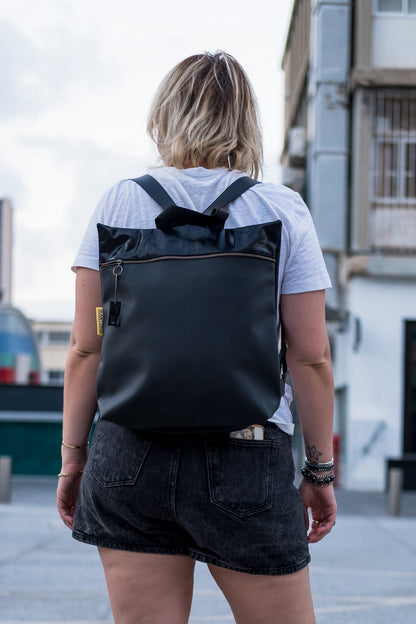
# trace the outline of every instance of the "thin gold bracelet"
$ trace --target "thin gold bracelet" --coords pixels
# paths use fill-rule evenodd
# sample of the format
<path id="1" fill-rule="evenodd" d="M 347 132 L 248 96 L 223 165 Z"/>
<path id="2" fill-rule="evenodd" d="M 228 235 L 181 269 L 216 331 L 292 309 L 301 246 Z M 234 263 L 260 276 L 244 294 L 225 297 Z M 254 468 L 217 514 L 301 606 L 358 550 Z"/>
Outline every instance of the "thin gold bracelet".
<path id="1" fill-rule="evenodd" d="M 62 446 L 73 449 L 79 449 L 84 448 L 89 446 L 89 442 L 79 445 L 74 445 L 66 444 L 62 439 Z"/>
<path id="2" fill-rule="evenodd" d="M 78 475 L 83 473 L 83 470 L 77 470 L 79 471 L 64 473 L 66 472 L 61 472 L 56 476 L 61 477 L 68 477 Z"/>

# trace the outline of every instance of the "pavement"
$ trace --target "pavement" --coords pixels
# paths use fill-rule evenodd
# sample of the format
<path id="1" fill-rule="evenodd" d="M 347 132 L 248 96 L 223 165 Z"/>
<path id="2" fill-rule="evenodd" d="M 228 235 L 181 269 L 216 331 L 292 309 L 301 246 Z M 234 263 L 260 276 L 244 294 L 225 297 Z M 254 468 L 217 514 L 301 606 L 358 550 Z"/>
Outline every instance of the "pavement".
<path id="1" fill-rule="evenodd" d="M 388 516 L 386 494 L 370 492 L 353 492 L 337 490 L 339 512 L 336 526 L 332 533 L 320 543 L 311 546 L 312 561 L 310 571 L 317 624 L 392 624 L 416 624 L 416 492 L 403 492 L 402 497 L 401 516 Z M 0 624 L 109 624 L 113 622 L 100 562 L 95 548 L 76 542 L 58 517 L 55 507 L 56 480 L 52 478 L 14 477 L 12 483 L 12 501 L 7 504 L 0 504 Z M 234 622 L 229 607 L 203 564 L 196 564 L 194 599 L 189 624 L 227 622 Z"/>

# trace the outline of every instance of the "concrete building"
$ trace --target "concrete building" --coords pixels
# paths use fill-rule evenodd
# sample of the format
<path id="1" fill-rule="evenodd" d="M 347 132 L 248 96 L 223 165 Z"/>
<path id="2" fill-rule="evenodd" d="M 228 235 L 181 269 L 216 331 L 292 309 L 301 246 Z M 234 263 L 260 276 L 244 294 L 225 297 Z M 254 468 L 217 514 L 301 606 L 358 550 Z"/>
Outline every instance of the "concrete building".
<path id="1" fill-rule="evenodd" d="M 40 363 L 38 350 L 36 340 L 30 324 L 24 315 L 16 308 L 8 304 L 0 303 L 0 384 L 37 385 L 40 380 Z"/>
<path id="2" fill-rule="evenodd" d="M 386 459 L 416 452 L 416 0 L 295 0 L 282 65 L 285 72 L 285 142 L 282 156 L 283 182 L 303 194 L 311 210 L 333 284 L 327 295 L 327 317 L 334 363 L 336 386 L 335 428 L 341 443 L 340 484 L 347 488 L 384 489 L 386 480 Z"/>
<path id="3" fill-rule="evenodd" d="M 45 385 L 63 385 L 65 363 L 69 348 L 72 327 L 72 323 L 68 322 L 54 321 L 33 321 L 32 326 L 35 333 L 40 354 L 42 372 L 41 383 Z"/>
<path id="4" fill-rule="evenodd" d="M 12 206 L 9 200 L 5 199 L 0 199 L 0 302 L 11 305 L 12 266 Z"/>

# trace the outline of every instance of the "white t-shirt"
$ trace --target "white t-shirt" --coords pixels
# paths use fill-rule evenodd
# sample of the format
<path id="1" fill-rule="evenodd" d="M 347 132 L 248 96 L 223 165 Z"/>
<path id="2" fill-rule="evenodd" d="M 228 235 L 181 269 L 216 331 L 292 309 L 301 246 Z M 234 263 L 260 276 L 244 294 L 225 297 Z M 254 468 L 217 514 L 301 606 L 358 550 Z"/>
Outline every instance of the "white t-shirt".
<path id="1" fill-rule="evenodd" d="M 331 285 L 310 213 L 299 194 L 284 186 L 271 183 L 263 183 L 250 188 L 230 205 L 225 227 L 232 228 L 278 220 L 282 220 L 282 231 L 278 283 L 278 298 L 282 294 L 290 294 L 325 289 Z M 98 270 L 98 240 L 96 224 L 101 223 L 114 227 L 135 228 L 155 228 L 155 216 L 161 212 L 161 208 L 141 187 L 131 180 L 123 180 L 113 186 L 104 194 L 92 216 L 72 268 L 83 267 Z M 180 170 L 172 167 L 150 169 L 150 174 L 159 181 L 177 205 L 201 212 L 235 180 L 244 174 L 237 171 L 229 171 L 225 168 L 207 169 L 200 167 Z M 287 433 L 293 434 L 293 425 L 290 407 L 292 396 L 290 387 L 286 385 L 286 393 L 271 420 Z"/>

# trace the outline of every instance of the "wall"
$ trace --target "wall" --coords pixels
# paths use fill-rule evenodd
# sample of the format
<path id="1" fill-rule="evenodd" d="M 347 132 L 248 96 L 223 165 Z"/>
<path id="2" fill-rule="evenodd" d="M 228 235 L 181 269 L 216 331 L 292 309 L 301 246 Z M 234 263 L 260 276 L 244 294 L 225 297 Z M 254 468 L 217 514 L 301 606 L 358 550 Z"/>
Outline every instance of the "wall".
<path id="1" fill-rule="evenodd" d="M 62 388 L 35 386 L 0 385 L 0 455 L 10 456 L 12 460 L 12 474 L 21 474 L 56 475 L 60 468 L 60 445 L 62 437 L 62 415 L 63 393 Z"/>
<path id="2" fill-rule="evenodd" d="M 353 277 L 349 284 L 350 306 L 349 341 L 345 353 L 347 360 L 349 384 L 348 396 L 347 453 L 343 484 L 346 488 L 369 490 L 373 489 L 382 490 L 385 485 L 385 462 L 387 457 L 399 457 L 402 452 L 403 389 L 404 335 L 404 319 L 416 319 L 416 280 L 367 277 Z M 357 326 L 360 330 L 361 338 L 357 332 Z"/>
<path id="3" fill-rule="evenodd" d="M 351 179 L 351 207 L 350 226 L 351 236 L 350 245 L 352 250 L 369 250 L 370 232 L 369 210 L 370 206 L 370 174 L 372 165 L 371 158 L 371 90 L 358 88 L 353 92 L 352 109 L 352 138 Z"/>
<path id="4" fill-rule="evenodd" d="M 375 15 L 373 22 L 372 61 L 372 66 L 383 68 L 415 69 L 416 49 L 416 15 L 403 15 L 399 16 L 379 15 Z M 416 69 L 415 71 L 415 81 L 416 79 Z"/>
<path id="5" fill-rule="evenodd" d="M 309 48 L 310 26 L 311 0 L 295 0 L 284 53 L 282 61 L 282 68 L 285 73 L 285 93 L 284 146 L 283 153 L 287 149 L 289 129 L 292 127 L 298 111 L 299 100 L 303 91 L 309 64 Z"/>
<path id="6" fill-rule="evenodd" d="M 348 2 L 341 3 L 316 1 L 313 5 L 313 11 L 311 25 L 311 53 L 308 98 L 308 146 L 307 173 L 308 201 L 322 247 L 328 250 L 342 250 L 345 246 L 346 216 L 347 210 L 347 190 L 349 119 L 347 86 L 350 55 L 350 15 L 351 9 Z"/>

